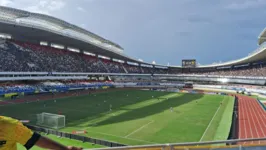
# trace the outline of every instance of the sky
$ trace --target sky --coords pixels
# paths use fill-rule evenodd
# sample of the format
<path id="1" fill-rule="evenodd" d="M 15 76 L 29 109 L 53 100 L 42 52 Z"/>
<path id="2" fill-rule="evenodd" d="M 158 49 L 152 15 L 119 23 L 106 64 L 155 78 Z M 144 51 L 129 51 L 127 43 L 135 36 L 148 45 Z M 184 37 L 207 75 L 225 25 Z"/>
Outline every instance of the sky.
<path id="1" fill-rule="evenodd" d="M 224 62 L 241 58 L 246 56 L 250 53 L 258 48 L 258 37 L 261 32 L 266 26 L 266 0 L 0 0 L 0 5 L 21 9 L 33 12 L 48 14 L 84 28 L 122 46 L 126 55 L 150 63 L 154 61 L 158 64 L 180 65 L 182 59 L 196 59 L 199 64 L 211 64 L 215 62 Z"/>

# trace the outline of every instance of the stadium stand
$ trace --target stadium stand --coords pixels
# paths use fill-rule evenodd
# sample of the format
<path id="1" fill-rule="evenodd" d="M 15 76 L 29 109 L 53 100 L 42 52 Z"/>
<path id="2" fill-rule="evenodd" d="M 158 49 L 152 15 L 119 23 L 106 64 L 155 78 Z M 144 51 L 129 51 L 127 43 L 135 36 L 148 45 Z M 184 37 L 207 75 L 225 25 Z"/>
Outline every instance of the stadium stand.
<path id="1" fill-rule="evenodd" d="M 129 73 L 141 73 L 141 70 L 139 66 L 135 66 L 126 64 L 124 65 L 128 72 Z"/>
<path id="2" fill-rule="evenodd" d="M 141 67 L 141 73 L 147 74 L 150 73 L 154 73 L 154 68 L 150 67 Z"/>
<path id="3" fill-rule="evenodd" d="M 16 49 L 13 50 L 17 52 L 17 53 L 21 52 L 18 50 L 25 50 L 25 48 L 28 52 L 29 53 L 25 53 L 26 57 L 24 55 L 24 58 L 29 58 L 28 60 L 33 61 L 31 62 L 26 62 L 31 69 L 35 69 L 32 71 L 46 71 L 67 72 L 107 72 L 106 70 L 98 60 L 94 57 L 76 53 L 64 50 L 57 49 L 55 48 L 37 45 L 32 44 L 28 43 L 22 43 L 16 42 L 15 47 L 16 45 Z M 12 46 L 12 43 L 8 44 Z"/>
<path id="4" fill-rule="evenodd" d="M 60 49 L 44 46 L 34 44 L 15 41 L 13 42 L 8 41 L 1 44 L 0 47 L 0 55 L 3 59 L 0 60 L 0 71 L 7 71 L 36 72 L 41 72 L 45 71 L 50 72 L 91 72 L 100 73 L 102 72 L 117 73 L 167 73 L 166 69 L 157 69 L 147 67 L 143 67 L 120 63 L 109 60 L 98 58 L 84 54 L 69 51 L 62 49 Z"/>
<path id="5" fill-rule="evenodd" d="M 266 66 L 262 65 L 258 66 L 252 66 L 244 68 L 240 68 L 230 69 L 219 70 L 208 72 L 198 72 L 186 73 L 188 74 L 205 75 L 210 75 L 227 76 L 245 76 L 262 77 L 266 75 Z"/>
<path id="6" fill-rule="evenodd" d="M 75 72 L 83 72 L 106 73 L 127 73 L 150 74 L 174 74 L 207 75 L 230 76 L 245 76 L 262 77 L 266 75 L 266 64 L 255 65 L 247 67 L 220 69 L 218 70 L 214 69 L 211 71 L 205 70 L 203 69 L 199 71 L 190 71 L 184 70 L 177 68 L 161 68 L 141 66 L 132 65 L 124 63 L 115 62 L 111 60 L 104 59 L 80 53 L 69 51 L 64 49 L 60 49 L 28 43 L 15 41 L 8 41 L 0 44 L 0 57 L 2 58 L 0 61 L 0 71 L 11 72 Z"/>
<path id="7" fill-rule="evenodd" d="M 98 86 L 112 86 L 112 82 L 102 81 L 104 82 L 99 81 L 95 81 L 77 80 L 71 80 L 67 81 L 39 81 L 35 83 L 20 83 L 16 82 L 10 83 L 1 83 L 0 86 L 0 96 L 7 94 L 13 93 L 26 95 L 27 94 L 42 93 L 50 92 L 54 91 L 59 92 L 65 92 L 71 90 L 86 89 L 90 88 L 94 88 Z"/>
<path id="8" fill-rule="evenodd" d="M 113 62 L 109 60 L 101 60 L 108 69 L 109 72 L 112 73 L 126 73 L 124 69 L 122 64 L 117 62 Z"/>
<path id="9" fill-rule="evenodd" d="M 168 74 L 168 69 L 166 68 L 167 69 L 158 68 L 154 68 L 154 74 Z"/>
<path id="10" fill-rule="evenodd" d="M 255 67 L 251 67 L 243 69 L 239 69 L 225 70 L 213 72 L 206 73 L 204 73 L 208 75 L 212 75 L 229 76 L 265 76 L 266 74 L 266 67 L 264 66 L 253 66 Z"/>

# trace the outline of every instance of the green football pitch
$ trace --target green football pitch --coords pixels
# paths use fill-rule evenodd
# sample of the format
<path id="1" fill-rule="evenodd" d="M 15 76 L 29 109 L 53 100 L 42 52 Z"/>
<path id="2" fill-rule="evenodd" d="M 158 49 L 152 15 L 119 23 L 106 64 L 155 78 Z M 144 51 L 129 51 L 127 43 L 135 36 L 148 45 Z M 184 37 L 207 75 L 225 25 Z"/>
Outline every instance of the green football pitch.
<path id="1" fill-rule="evenodd" d="M 229 132 L 232 118 L 233 106 L 234 102 L 233 97 L 218 95 L 188 94 L 138 90 L 125 90 L 123 91 L 113 91 L 88 95 L 82 96 L 65 98 L 56 100 L 46 101 L 46 107 L 44 107 L 44 102 L 38 102 L 14 105 L 0 106 L 1 111 L 1 115 L 3 115 L 30 120 L 33 125 L 36 121 L 36 114 L 44 112 L 57 114 L 59 111 L 66 116 L 66 128 L 61 129 L 61 131 L 70 132 L 74 130 L 87 130 L 86 136 L 131 145 L 165 143 L 201 141 L 223 140 L 227 139 Z M 110 112 L 110 105 L 112 105 L 112 109 Z"/>

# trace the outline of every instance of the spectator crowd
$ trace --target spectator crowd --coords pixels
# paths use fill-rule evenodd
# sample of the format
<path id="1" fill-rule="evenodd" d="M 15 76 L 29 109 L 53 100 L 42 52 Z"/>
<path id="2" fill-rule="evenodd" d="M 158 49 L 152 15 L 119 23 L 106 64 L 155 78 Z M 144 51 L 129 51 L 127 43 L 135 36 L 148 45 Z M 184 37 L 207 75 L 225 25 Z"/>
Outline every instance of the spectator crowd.
<path id="1" fill-rule="evenodd" d="M 185 71 L 180 68 L 162 68 L 133 65 L 117 62 L 110 60 L 99 58 L 92 56 L 80 53 L 70 51 L 63 49 L 59 49 L 50 47 L 27 43 L 21 42 L 7 41 L 4 43 L 0 44 L 0 71 L 3 72 L 83 72 L 106 73 L 126 73 L 159 74 L 187 74 L 208 75 L 231 76 L 266 76 L 266 66 L 262 65 L 240 69 L 227 69 L 207 71 Z"/>
<path id="2" fill-rule="evenodd" d="M 208 75 L 225 76 L 232 76 L 237 77 L 235 76 L 248 77 L 265 77 L 266 75 L 266 66 L 257 66 L 255 67 L 251 67 L 240 69 L 231 69 L 223 70 L 219 70 L 204 72 L 196 72 L 188 73 L 184 73 L 182 74 L 199 75 Z"/>

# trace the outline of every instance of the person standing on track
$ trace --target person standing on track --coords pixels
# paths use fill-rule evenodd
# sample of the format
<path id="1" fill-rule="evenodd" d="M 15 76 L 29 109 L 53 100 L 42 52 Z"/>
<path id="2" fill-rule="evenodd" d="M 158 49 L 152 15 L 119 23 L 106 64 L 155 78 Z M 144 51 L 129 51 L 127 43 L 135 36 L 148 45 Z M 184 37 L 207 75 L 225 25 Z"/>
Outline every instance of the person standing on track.
<path id="1" fill-rule="evenodd" d="M 42 136 L 39 134 L 30 130 L 19 121 L 15 119 L 3 116 L 0 116 L 0 150 L 17 150 L 17 143 L 19 143 L 25 147 L 26 149 L 30 149 L 35 145 L 39 147 L 44 149 L 65 150 L 82 150 L 82 148 L 72 147 L 73 146 L 68 147 L 58 143 L 52 140 Z"/>

